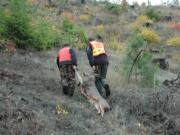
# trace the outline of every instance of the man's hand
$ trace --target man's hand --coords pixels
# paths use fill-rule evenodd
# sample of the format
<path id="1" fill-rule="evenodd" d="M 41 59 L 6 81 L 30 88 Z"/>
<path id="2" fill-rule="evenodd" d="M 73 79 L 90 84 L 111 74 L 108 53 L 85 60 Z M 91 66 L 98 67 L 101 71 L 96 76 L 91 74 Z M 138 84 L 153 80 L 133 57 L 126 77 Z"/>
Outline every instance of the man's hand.
<path id="1" fill-rule="evenodd" d="M 97 70 L 96 69 L 95 66 L 92 66 L 93 71 Z"/>
<path id="2" fill-rule="evenodd" d="M 76 70 L 77 70 L 77 66 L 75 65 L 73 65 L 73 69 Z"/>

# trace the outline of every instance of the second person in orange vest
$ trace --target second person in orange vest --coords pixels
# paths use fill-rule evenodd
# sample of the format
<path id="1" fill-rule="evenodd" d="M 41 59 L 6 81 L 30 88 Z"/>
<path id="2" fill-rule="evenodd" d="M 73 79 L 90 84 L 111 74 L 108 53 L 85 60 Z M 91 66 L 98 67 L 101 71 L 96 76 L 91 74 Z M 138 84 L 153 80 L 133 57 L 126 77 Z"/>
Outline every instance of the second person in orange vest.
<path id="1" fill-rule="evenodd" d="M 61 82 L 63 90 L 63 93 L 66 95 L 73 96 L 74 91 L 75 87 L 75 70 L 74 70 L 77 66 L 77 59 L 75 50 L 72 48 L 71 48 L 69 44 L 64 44 L 64 47 L 59 50 L 57 57 L 57 64 L 60 72 Z"/>
<path id="2" fill-rule="evenodd" d="M 106 96 L 107 98 L 110 94 L 110 89 L 106 79 L 107 71 L 109 62 L 108 61 L 108 57 L 105 50 L 104 45 L 102 42 L 95 41 L 93 38 L 89 38 L 88 43 L 88 45 L 86 51 L 90 66 L 92 67 L 95 73 L 95 83 L 96 87 L 101 95 L 102 95 L 102 88 L 106 89 L 105 90 Z"/>

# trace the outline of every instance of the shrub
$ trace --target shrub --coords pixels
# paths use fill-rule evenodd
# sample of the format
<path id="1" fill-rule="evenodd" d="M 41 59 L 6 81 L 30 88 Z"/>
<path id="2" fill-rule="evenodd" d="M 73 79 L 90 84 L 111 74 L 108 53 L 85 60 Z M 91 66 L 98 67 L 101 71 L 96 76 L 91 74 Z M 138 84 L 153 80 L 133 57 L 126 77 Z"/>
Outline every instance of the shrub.
<path id="1" fill-rule="evenodd" d="M 51 48 L 55 43 L 57 38 L 57 32 L 53 26 L 55 25 L 52 22 L 48 21 L 47 17 L 42 17 L 45 15 L 40 12 L 39 14 L 39 10 L 33 11 L 33 17 L 30 13 L 31 9 L 26 3 L 26 1 L 22 0 L 11 0 L 9 8 L 0 13 L 0 33 L 3 37 L 16 43 L 16 45 L 20 48 L 34 47 L 34 48 L 38 49 L 38 50 Z"/>
<path id="2" fill-rule="evenodd" d="M 79 16 L 80 21 L 85 22 L 83 23 L 88 23 L 90 20 L 90 15 L 86 14 L 82 14 L 84 15 Z"/>
<path id="3" fill-rule="evenodd" d="M 150 22 L 148 23 L 153 23 L 153 21 L 146 16 L 142 15 L 138 17 L 132 25 L 132 30 L 139 31 L 140 31 L 144 24 Z"/>
<path id="4" fill-rule="evenodd" d="M 39 50 L 43 50 L 51 48 L 55 44 L 57 37 L 57 32 L 55 28 L 55 27 L 52 22 L 48 21 L 45 19 L 39 18 L 35 18 L 37 19 L 33 21 L 34 23 L 32 27 L 33 29 L 32 36 L 33 40 L 32 43 L 32 47 L 33 47 Z"/>
<path id="5" fill-rule="evenodd" d="M 173 37 L 167 40 L 167 45 L 172 46 L 179 46 L 180 48 L 180 37 Z"/>
<path id="6" fill-rule="evenodd" d="M 151 19 L 155 21 L 158 21 L 160 18 L 159 14 L 155 9 L 151 7 L 147 7 L 143 13 L 143 14 L 147 16 Z"/>
<path id="7" fill-rule="evenodd" d="M 28 12 L 28 8 L 29 8 L 24 0 L 11 0 L 10 3 L 9 7 L 7 10 L 3 10 L 1 13 L 0 18 L 0 28 L 1 26 L 0 34 L 5 38 L 12 40 L 16 43 L 18 47 L 22 48 L 26 48 L 26 46 L 30 43 L 31 39 L 31 34 L 30 36 L 31 30 L 30 23 L 30 18 Z"/>
<path id="8" fill-rule="evenodd" d="M 66 43 L 70 43 L 73 47 L 75 47 L 79 49 L 84 49 L 85 47 L 86 42 L 87 44 L 87 37 L 83 29 L 79 27 L 74 25 L 73 23 L 66 19 L 65 19 L 62 24 L 61 28 L 62 32 L 61 33 L 62 37 L 61 35 L 62 44 Z"/>
<path id="9" fill-rule="evenodd" d="M 106 7 L 110 12 L 114 14 L 119 14 L 117 15 L 121 14 L 121 6 L 117 4 L 108 3 L 107 2 Z"/>
<path id="10" fill-rule="evenodd" d="M 152 21 L 148 16 L 142 15 L 140 16 L 135 20 L 141 24 L 143 24 L 147 22 Z"/>
<path id="11" fill-rule="evenodd" d="M 134 34 L 128 39 L 127 46 L 128 44 L 126 54 L 123 64 L 124 62 L 123 70 L 125 74 L 126 77 L 131 77 L 131 75 L 137 75 L 137 74 L 141 77 L 139 78 L 141 82 L 144 86 L 154 86 L 154 78 L 156 71 L 157 71 L 155 66 L 151 64 L 152 58 L 152 54 L 148 51 L 146 50 L 147 46 L 147 42 L 139 35 L 138 34 Z"/>
<path id="12" fill-rule="evenodd" d="M 154 30 L 146 28 L 142 28 L 140 34 L 148 43 L 160 43 L 160 37 L 159 36 Z"/>
<path id="13" fill-rule="evenodd" d="M 102 23 L 101 25 L 97 25 L 96 28 L 96 32 L 100 33 L 104 31 L 104 25 Z"/>

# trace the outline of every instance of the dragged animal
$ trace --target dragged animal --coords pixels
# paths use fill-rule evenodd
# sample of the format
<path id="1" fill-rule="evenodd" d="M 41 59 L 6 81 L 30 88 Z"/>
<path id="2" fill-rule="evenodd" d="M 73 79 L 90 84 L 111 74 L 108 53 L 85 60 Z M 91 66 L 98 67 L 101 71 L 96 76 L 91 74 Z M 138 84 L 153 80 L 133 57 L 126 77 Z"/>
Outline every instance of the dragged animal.
<path id="1" fill-rule="evenodd" d="M 100 114 L 103 118 L 105 111 L 106 113 L 109 109 L 110 111 L 110 106 L 106 100 L 101 96 L 95 86 L 94 79 L 95 79 L 94 76 L 84 74 L 84 78 L 82 79 L 80 75 L 76 69 L 76 75 L 78 82 L 79 80 L 79 85 L 81 92 L 82 95 L 95 107 L 99 115 Z"/>

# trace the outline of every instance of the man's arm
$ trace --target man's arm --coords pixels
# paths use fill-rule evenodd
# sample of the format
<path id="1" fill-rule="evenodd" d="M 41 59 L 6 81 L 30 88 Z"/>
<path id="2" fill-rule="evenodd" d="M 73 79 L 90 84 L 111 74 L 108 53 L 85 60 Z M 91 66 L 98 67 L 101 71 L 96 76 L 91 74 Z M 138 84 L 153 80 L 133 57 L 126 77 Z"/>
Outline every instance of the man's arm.
<path id="1" fill-rule="evenodd" d="M 59 60 L 58 55 L 56 61 L 58 68 L 59 66 Z"/>
<path id="2" fill-rule="evenodd" d="M 89 63 L 92 67 L 94 64 L 94 58 L 92 54 L 92 49 L 89 45 L 86 50 L 87 55 L 89 62 Z"/>
<path id="3" fill-rule="evenodd" d="M 77 58 L 75 50 L 71 48 L 70 51 L 71 56 L 73 65 L 76 65 L 77 67 Z"/>

